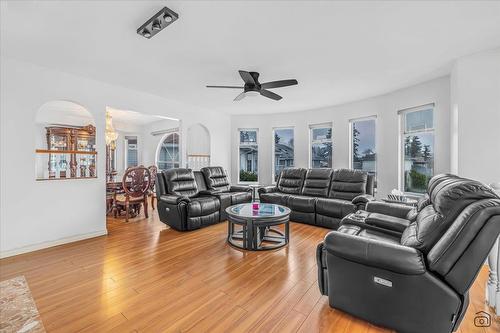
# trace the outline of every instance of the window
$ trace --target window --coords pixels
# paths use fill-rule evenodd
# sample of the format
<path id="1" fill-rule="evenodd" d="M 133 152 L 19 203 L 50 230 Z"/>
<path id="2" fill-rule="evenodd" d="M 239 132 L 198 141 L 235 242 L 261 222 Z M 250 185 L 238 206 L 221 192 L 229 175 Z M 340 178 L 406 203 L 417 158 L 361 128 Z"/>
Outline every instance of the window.
<path id="1" fill-rule="evenodd" d="M 332 142 L 332 125 L 330 122 L 329 124 L 315 125 L 310 126 L 310 168 L 331 168 L 332 166 L 333 143 Z"/>
<path id="2" fill-rule="evenodd" d="M 294 166 L 294 128 L 278 128 L 273 130 L 274 138 L 273 148 L 274 153 L 273 164 L 273 179 L 275 183 L 279 175 L 282 170 L 286 168 Z"/>
<path id="3" fill-rule="evenodd" d="M 350 167 L 353 169 L 362 170 L 367 172 L 376 178 L 376 138 L 375 134 L 376 128 L 376 117 L 369 117 L 371 118 L 358 119 L 350 121 Z"/>
<path id="4" fill-rule="evenodd" d="M 402 175 L 402 185 L 404 192 L 419 193 L 425 193 L 429 179 L 433 176 L 434 170 L 434 147 L 433 104 L 424 106 L 400 111 L 401 119 L 401 127 L 402 131 L 401 135 Z"/>
<path id="5" fill-rule="evenodd" d="M 239 175 L 239 182 L 258 182 L 258 147 L 257 138 L 258 130 L 239 130 L 240 137 L 239 146 L 239 166 L 240 170 Z"/>
<path id="6" fill-rule="evenodd" d="M 125 164 L 126 162 L 125 168 L 135 167 L 138 166 L 138 141 L 137 136 L 125 136 Z"/>
<path id="7" fill-rule="evenodd" d="M 165 135 L 163 140 L 160 143 L 157 155 L 157 165 L 158 169 L 163 170 L 180 167 L 180 144 L 179 146 L 180 137 L 178 132 L 172 132 Z"/>

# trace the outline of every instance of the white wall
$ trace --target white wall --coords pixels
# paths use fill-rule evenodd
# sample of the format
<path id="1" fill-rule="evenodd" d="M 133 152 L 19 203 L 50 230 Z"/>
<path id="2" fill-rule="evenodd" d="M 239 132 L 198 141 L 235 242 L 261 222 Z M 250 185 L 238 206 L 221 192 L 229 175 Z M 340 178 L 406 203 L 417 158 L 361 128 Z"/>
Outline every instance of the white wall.
<path id="1" fill-rule="evenodd" d="M 102 234 L 106 232 L 105 215 L 105 155 L 104 128 L 106 106 L 111 105 L 119 109 L 132 110 L 147 114 L 168 116 L 181 119 L 183 128 L 187 128 L 193 123 L 201 122 L 209 129 L 212 138 L 211 147 L 213 164 L 228 168 L 230 164 L 230 146 L 228 140 L 230 136 L 230 116 L 206 110 L 194 109 L 176 101 L 166 99 L 156 96 L 61 72 L 2 56 L 0 64 L 0 241 L 0 256 L 7 256 L 63 242 Z M 98 179 L 55 181 L 36 181 L 34 176 L 35 160 L 36 112 L 44 103 L 54 100 L 70 100 L 82 105 L 93 115 L 97 127 Z"/>
<path id="2" fill-rule="evenodd" d="M 259 184 L 271 184 L 272 153 L 272 131 L 274 127 L 294 127 L 295 143 L 295 166 L 307 168 L 309 163 L 309 125 L 328 122 L 333 122 L 333 141 L 334 145 L 333 160 L 333 168 L 349 168 L 349 119 L 371 116 L 377 116 L 376 140 L 378 183 L 378 196 L 385 196 L 394 188 L 398 188 L 399 119 L 397 111 L 405 108 L 417 106 L 429 103 L 435 103 L 435 173 L 449 172 L 450 166 L 449 134 L 450 84 L 449 77 L 443 77 L 428 82 L 393 92 L 388 94 L 343 105 L 299 112 L 264 115 L 250 115 L 232 116 L 231 120 L 232 140 L 232 166 L 233 182 L 237 182 L 238 170 L 238 156 L 239 128 L 259 128 L 259 157 Z"/>
<path id="3" fill-rule="evenodd" d="M 456 61 L 451 76 L 451 87 L 452 111 L 450 123 L 452 124 L 451 132 L 452 154 L 451 159 L 452 171 L 464 177 L 476 179 L 488 184 L 500 181 L 500 49 L 496 49 L 462 58 Z"/>

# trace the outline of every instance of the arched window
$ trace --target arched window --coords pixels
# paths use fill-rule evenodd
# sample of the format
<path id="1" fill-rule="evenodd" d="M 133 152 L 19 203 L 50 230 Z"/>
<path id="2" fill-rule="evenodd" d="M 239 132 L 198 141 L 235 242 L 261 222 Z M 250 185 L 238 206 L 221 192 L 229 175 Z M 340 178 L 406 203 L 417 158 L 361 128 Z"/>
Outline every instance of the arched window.
<path id="1" fill-rule="evenodd" d="M 163 170 L 180 167 L 180 142 L 179 144 L 180 137 L 178 132 L 173 132 L 165 135 L 160 144 L 157 155 L 157 165 L 158 169 Z"/>

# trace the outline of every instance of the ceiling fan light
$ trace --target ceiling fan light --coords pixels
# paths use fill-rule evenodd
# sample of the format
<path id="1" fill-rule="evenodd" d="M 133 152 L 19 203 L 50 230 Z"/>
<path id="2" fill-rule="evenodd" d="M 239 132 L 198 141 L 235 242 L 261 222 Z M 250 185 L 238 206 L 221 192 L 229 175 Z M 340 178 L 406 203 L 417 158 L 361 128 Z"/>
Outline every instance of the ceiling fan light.
<path id="1" fill-rule="evenodd" d="M 255 97 L 260 95 L 261 94 L 257 91 L 249 91 L 245 92 L 245 95 L 248 97 Z"/>
<path id="2" fill-rule="evenodd" d="M 161 26 L 159 22 L 157 21 L 155 22 L 154 22 L 152 26 L 152 30 L 158 31 L 161 30 Z"/>
<path id="3" fill-rule="evenodd" d="M 168 15 L 165 15 L 164 17 L 164 21 L 168 23 L 172 22 L 173 20 L 172 16 Z"/>

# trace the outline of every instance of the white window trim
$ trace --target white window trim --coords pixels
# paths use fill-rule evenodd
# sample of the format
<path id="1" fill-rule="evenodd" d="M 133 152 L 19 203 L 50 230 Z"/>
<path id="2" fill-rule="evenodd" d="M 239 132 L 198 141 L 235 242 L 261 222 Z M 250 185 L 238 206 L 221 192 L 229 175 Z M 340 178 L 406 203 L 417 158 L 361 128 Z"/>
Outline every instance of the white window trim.
<path id="1" fill-rule="evenodd" d="M 330 141 L 332 142 L 332 149 L 331 154 L 332 164 L 331 168 L 333 168 L 333 153 L 334 147 L 333 143 L 334 141 L 334 137 L 333 122 L 327 122 L 323 123 L 315 124 L 310 124 L 308 127 L 309 134 L 308 153 L 308 167 L 312 169 L 312 147 L 313 143 L 312 136 L 312 129 L 319 128 L 331 128 L 332 132 Z M 318 142 L 313 142 L 316 143 L 321 143 L 325 141 L 316 141 Z"/>
<path id="2" fill-rule="evenodd" d="M 348 130 L 349 136 L 349 168 L 353 170 L 353 124 L 354 122 L 371 120 L 375 120 L 375 150 L 377 150 L 378 145 L 377 136 L 377 116 L 375 115 L 371 115 L 373 116 L 362 117 L 350 119 L 349 122 L 348 127 L 349 125 L 349 132 Z M 375 162 L 375 171 L 377 174 L 377 167 L 378 157 Z M 378 153 L 375 151 L 376 155 Z"/>
<path id="3" fill-rule="evenodd" d="M 237 157 L 238 155 L 237 161 L 238 159 L 237 168 L 237 174 L 238 184 L 243 184 L 247 185 L 252 184 L 259 184 L 259 178 L 260 180 L 259 172 L 261 168 L 260 167 L 260 156 L 259 141 L 260 143 L 259 129 L 257 128 L 238 128 L 237 133 Z M 242 131 L 256 131 L 256 135 L 257 155 L 257 171 L 258 169 L 257 176 L 257 181 L 251 182 L 253 181 L 240 181 L 240 173 L 241 167 L 240 162 L 240 149 L 241 145 L 240 138 L 241 134 L 239 133 Z"/>
<path id="4" fill-rule="evenodd" d="M 293 132 L 293 139 L 295 139 L 295 127 L 293 126 L 285 126 L 281 127 L 273 127 L 272 132 L 272 140 L 271 159 L 272 175 L 271 182 L 273 185 L 276 184 L 275 177 L 275 141 L 274 139 L 276 130 L 282 130 L 291 129 Z M 294 142 L 294 148 L 293 157 L 294 161 L 292 167 L 294 167 L 295 163 L 295 140 Z"/>
<path id="5" fill-rule="evenodd" d="M 423 196 L 423 193 L 408 192 L 404 191 L 404 137 L 406 134 L 427 133 L 431 132 L 434 133 L 434 147 L 435 145 L 435 103 L 427 103 L 419 106 L 402 109 L 398 110 L 397 113 L 399 117 L 399 140 L 398 159 L 399 163 L 398 170 L 398 189 L 406 195 L 417 198 Z M 426 129 L 415 131 L 411 131 L 405 134 L 406 123 L 405 125 L 406 114 L 425 110 L 431 108 L 432 108 L 433 112 L 433 129 Z M 434 172 L 434 165 L 433 167 L 433 174 Z"/>
<path id="6" fill-rule="evenodd" d="M 155 154 L 155 166 L 159 168 L 158 164 L 158 160 L 159 152 L 163 143 L 167 136 L 173 134 L 173 133 L 177 133 L 179 140 L 178 147 L 179 145 L 179 160 L 178 158 L 179 167 L 182 167 L 182 157 L 181 134 L 179 128 L 174 128 L 162 132 L 162 136 L 157 146 Z"/>

